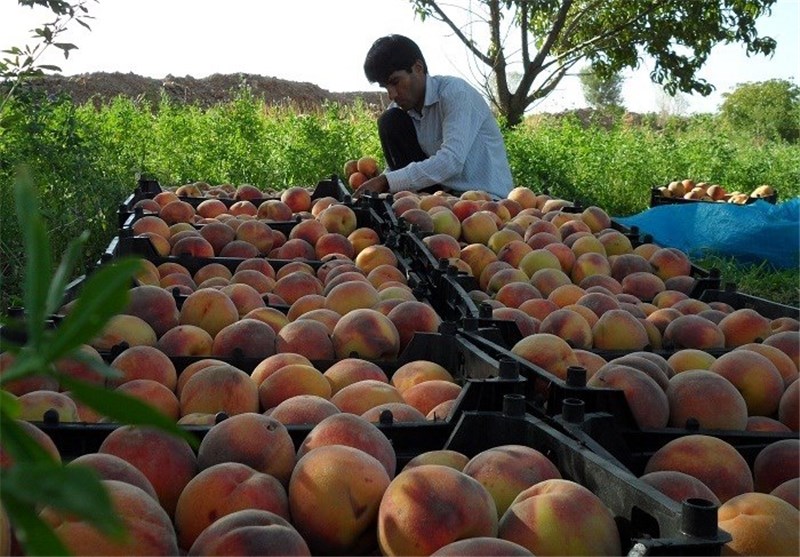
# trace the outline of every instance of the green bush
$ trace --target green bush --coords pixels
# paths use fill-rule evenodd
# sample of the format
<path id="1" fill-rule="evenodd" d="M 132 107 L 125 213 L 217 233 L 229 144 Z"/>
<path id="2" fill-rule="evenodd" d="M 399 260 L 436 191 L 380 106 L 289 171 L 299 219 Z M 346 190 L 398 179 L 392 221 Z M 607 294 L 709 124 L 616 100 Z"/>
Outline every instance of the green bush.
<path id="1" fill-rule="evenodd" d="M 341 173 L 344 161 L 362 156 L 382 157 L 373 112 L 364 105 L 344 106 L 329 103 L 312 112 L 289 106 L 267 105 L 243 86 L 231 102 L 204 109 L 163 99 L 157 104 L 120 97 L 106 104 L 74 106 L 67 98 L 53 98 L 21 92 L 6 107 L 5 129 L 0 130 L 0 241 L 2 268 L 2 308 L 18 301 L 21 245 L 9 195 L 15 166 L 24 162 L 36 170 L 35 183 L 41 184 L 42 210 L 58 252 L 86 228 L 91 237 L 84 249 L 81 272 L 94 263 L 116 233 L 118 204 L 133 190 L 138 172 L 154 176 L 165 187 L 200 180 L 211 183 L 254 184 L 264 189 L 279 190 L 292 185 L 311 186 L 334 173 Z M 514 183 L 557 196 L 603 207 L 614 216 L 627 216 L 648 208 L 651 188 L 684 178 L 720 183 L 730 190 L 752 191 L 757 185 L 768 183 L 777 189 L 781 200 L 800 195 L 800 145 L 766 140 L 746 130 L 732 129 L 718 116 L 701 115 L 688 118 L 672 118 L 661 124 L 650 114 L 635 124 L 625 118 L 579 120 L 577 116 L 533 116 L 520 126 L 504 131 Z"/>

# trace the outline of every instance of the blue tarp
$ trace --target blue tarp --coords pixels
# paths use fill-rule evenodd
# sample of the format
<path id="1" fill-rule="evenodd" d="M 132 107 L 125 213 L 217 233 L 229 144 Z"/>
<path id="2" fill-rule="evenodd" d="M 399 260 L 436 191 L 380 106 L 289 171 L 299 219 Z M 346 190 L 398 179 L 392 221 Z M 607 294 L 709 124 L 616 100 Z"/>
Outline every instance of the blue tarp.
<path id="1" fill-rule="evenodd" d="M 709 252 L 747 262 L 756 263 L 768 262 L 777 268 L 798 268 L 800 264 L 800 196 L 774 205 L 762 200 L 746 205 L 705 202 L 665 205 L 656 206 L 641 213 L 627 217 L 614 217 L 616 221 L 628 227 L 638 226 L 641 234 L 650 234 L 655 244 L 677 248 L 685 252 L 692 258 L 700 258 Z"/>

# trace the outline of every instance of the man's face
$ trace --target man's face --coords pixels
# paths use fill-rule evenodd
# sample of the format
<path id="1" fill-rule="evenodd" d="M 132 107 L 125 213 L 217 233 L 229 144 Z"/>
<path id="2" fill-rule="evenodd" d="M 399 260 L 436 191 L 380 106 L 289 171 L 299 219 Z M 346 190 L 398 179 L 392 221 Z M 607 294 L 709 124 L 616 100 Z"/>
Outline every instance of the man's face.
<path id="1" fill-rule="evenodd" d="M 415 109 L 421 111 L 424 102 L 425 92 L 426 76 L 423 65 L 419 60 L 412 66 L 411 71 L 403 70 L 399 70 L 391 73 L 386 83 L 381 84 L 387 91 L 389 98 L 404 110 Z"/>

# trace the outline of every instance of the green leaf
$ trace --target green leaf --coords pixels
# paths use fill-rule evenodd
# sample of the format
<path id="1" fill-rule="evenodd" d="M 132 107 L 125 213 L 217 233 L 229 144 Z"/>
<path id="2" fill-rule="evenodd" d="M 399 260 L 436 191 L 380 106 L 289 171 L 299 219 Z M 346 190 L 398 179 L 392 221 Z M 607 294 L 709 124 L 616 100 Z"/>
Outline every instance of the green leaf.
<path id="1" fill-rule="evenodd" d="M 22 167 L 15 182 L 15 201 L 19 224 L 27 257 L 25 272 L 24 303 L 26 308 L 28 341 L 33 346 L 39 346 L 43 334 L 45 315 L 45 307 L 48 288 L 48 282 L 52 272 L 52 265 L 46 229 L 40 213 L 38 198 L 29 171 Z"/>
<path id="2" fill-rule="evenodd" d="M 21 406 L 17 398 L 6 390 L 0 389 L 0 406 L 10 419 L 15 419 L 20 414 Z"/>
<path id="3" fill-rule="evenodd" d="M 18 501 L 13 497 L 5 494 L 5 480 L 0 489 L 3 493 L 2 501 L 11 521 L 15 527 L 15 532 L 27 555 L 69 555 L 68 549 L 55 534 L 51 527 L 41 519 L 33 506 L 24 504 Z"/>
<path id="4" fill-rule="evenodd" d="M 111 498 L 96 472 L 85 466 L 67 466 L 45 462 L 13 467 L 3 475 L 4 492 L 13 496 L 16 500 L 33 506 L 46 505 L 62 512 L 76 515 L 90 522 L 102 532 L 113 537 L 120 537 L 124 535 L 124 525 L 115 512 Z"/>
<path id="5" fill-rule="evenodd" d="M 184 439 L 194 448 L 200 446 L 197 438 L 177 425 L 173 420 L 144 402 L 131 396 L 61 375 L 59 375 L 62 385 L 72 392 L 75 397 L 103 415 L 119 422 L 133 425 L 152 426 Z"/>
<path id="6" fill-rule="evenodd" d="M 125 258 L 100 267 L 88 277 L 74 307 L 59 325 L 51 341 L 42 347 L 42 355 L 49 361 L 54 361 L 70 352 L 82 344 L 87 343 L 99 333 L 111 317 L 121 312 L 128 302 L 128 294 L 134 275 L 140 268 L 141 262 L 134 258 Z"/>
<path id="7" fill-rule="evenodd" d="M 68 282 L 71 273 L 77 264 L 81 255 L 81 249 L 89 237 L 89 231 L 83 231 L 81 235 L 69 243 L 58 267 L 51 281 L 47 299 L 46 310 L 46 314 L 51 314 L 55 312 L 63 302 L 65 287 Z"/>

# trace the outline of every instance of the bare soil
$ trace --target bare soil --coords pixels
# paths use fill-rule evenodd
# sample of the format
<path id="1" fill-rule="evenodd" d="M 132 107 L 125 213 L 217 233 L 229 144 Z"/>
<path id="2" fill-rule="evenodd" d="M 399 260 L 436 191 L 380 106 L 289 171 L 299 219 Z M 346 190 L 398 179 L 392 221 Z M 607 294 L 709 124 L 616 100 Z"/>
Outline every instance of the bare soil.
<path id="1" fill-rule="evenodd" d="M 296 82 L 272 77 L 249 74 L 216 74 L 200 79 L 191 76 L 179 77 L 168 75 L 161 79 L 145 77 L 131 73 L 118 73 L 97 72 L 70 76 L 52 75 L 42 76 L 26 81 L 25 86 L 52 95 L 68 94 L 76 104 L 83 104 L 90 101 L 97 105 L 105 104 L 119 95 L 135 99 L 147 100 L 155 107 L 163 94 L 175 101 L 205 108 L 231 100 L 241 88 L 248 87 L 255 96 L 262 98 L 269 105 L 289 105 L 303 109 L 319 108 L 325 101 L 348 105 L 360 100 L 377 111 L 388 105 L 389 101 L 385 93 L 377 92 L 331 92 L 307 82 Z"/>

